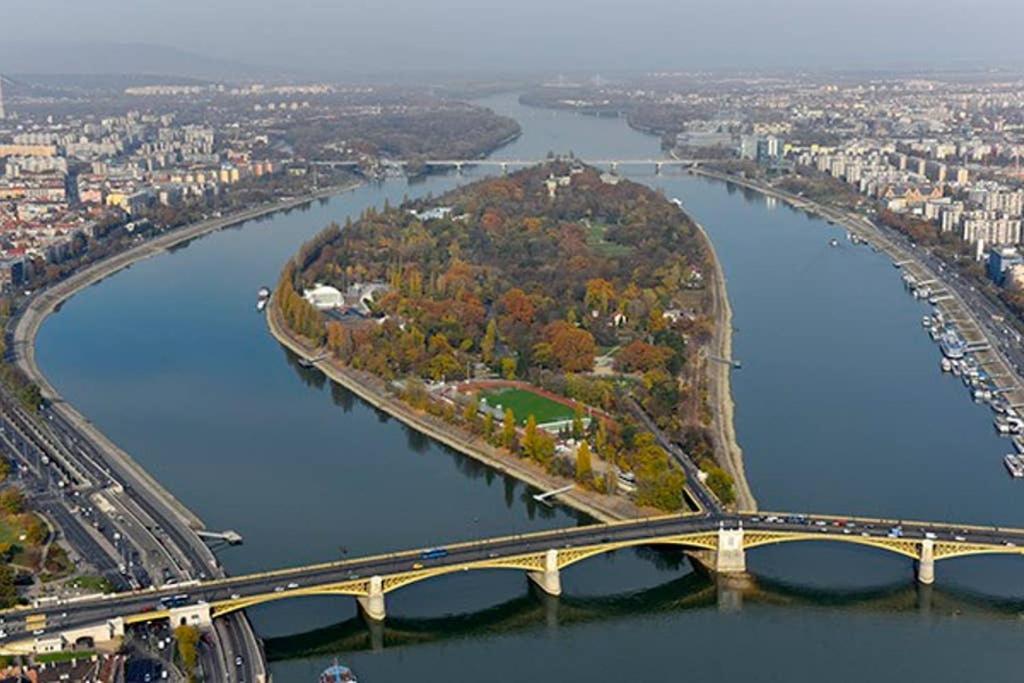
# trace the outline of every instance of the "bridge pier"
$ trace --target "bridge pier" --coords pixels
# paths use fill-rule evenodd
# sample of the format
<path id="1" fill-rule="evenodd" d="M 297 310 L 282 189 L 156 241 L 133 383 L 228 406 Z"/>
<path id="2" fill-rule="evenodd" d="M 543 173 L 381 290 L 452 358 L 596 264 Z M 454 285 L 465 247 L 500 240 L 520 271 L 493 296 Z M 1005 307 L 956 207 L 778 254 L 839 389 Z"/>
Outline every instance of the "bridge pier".
<path id="1" fill-rule="evenodd" d="M 500 166 L 502 174 L 505 175 L 508 173 L 508 164 L 504 162 L 502 162 Z"/>
<path id="2" fill-rule="evenodd" d="M 924 539 L 921 545 L 917 574 L 918 581 L 922 584 L 929 585 L 933 583 L 935 579 L 934 564 L 934 541 L 930 539 Z"/>
<path id="3" fill-rule="evenodd" d="M 656 175 L 660 175 L 662 171 L 662 163 L 658 161 L 655 165 L 655 171 Z"/>
<path id="4" fill-rule="evenodd" d="M 715 557 L 715 572 L 723 574 L 746 572 L 744 544 L 744 532 L 742 527 L 731 529 L 720 527 L 718 534 L 718 542 Z"/>
<path id="5" fill-rule="evenodd" d="M 357 596 L 357 601 L 365 617 L 373 621 L 383 621 L 386 616 L 385 601 L 383 589 L 383 580 L 379 575 L 375 575 L 369 578 L 368 587 L 368 594 L 365 596 Z"/>
<path id="6" fill-rule="evenodd" d="M 558 565 L 558 551 L 555 549 L 550 549 L 545 553 L 543 570 L 528 572 L 528 577 L 542 590 L 549 595 L 556 596 L 561 595 L 560 571 Z"/>

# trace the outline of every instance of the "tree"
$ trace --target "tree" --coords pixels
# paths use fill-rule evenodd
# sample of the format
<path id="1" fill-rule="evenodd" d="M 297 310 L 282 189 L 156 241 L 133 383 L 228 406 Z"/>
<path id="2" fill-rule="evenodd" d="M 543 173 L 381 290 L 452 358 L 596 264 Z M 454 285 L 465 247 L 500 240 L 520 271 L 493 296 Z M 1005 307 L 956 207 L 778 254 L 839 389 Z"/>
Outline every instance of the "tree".
<path id="1" fill-rule="evenodd" d="M 9 564 L 0 564 L 0 609 L 4 609 L 12 607 L 17 603 L 18 595 L 15 581 L 16 577 L 13 569 Z"/>
<path id="2" fill-rule="evenodd" d="M 590 279 L 586 284 L 586 291 L 584 301 L 588 311 L 592 310 L 596 310 L 602 315 L 606 314 L 615 295 L 613 284 L 607 280 L 602 278 Z"/>
<path id="3" fill-rule="evenodd" d="M 524 430 L 524 434 L 522 443 L 524 454 L 531 459 L 537 459 L 538 452 L 537 423 L 534 414 L 529 414 Z"/>
<path id="4" fill-rule="evenodd" d="M 178 653 L 181 659 L 182 667 L 190 682 L 195 681 L 196 669 L 198 661 L 198 653 L 199 631 L 195 626 L 186 625 L 182 625 L 176 628 L 174 632 Z"/>
<path id="5" fill-rule="evenodd" d="M 497 325 L 495 319 L 491 318 L 488 322 L 484 336 L 481 342 L 481 353 L 483 362 L 489 365 L 493 363 L 494 359 L 494 352 L 497 342 Z"/>
<path id="6" fill-rule="evenodd" d="M 557 321 L 548 326 L 546 335 L 551 347 L 553 357 L 558 361 L 562 369 L 567 372 L 590 372 L 593 368 L 596 345 L 593 337 L 588 331 L 575 327 L 564 321 Z"/>
<path id="7" fill-rule="evenodd" d="M 514 412 L 510 409 L 506 409 L 504 414 L 501 444 L 507 448 L 514 450 L 516 434 L 516 422 Z"/>
<path id="8" fill-rule="evenodd" d="M 503 377 L 508 380 L 513 380 L 516 376 L 516 371 L 517 363 L 515 358 L 510 357 L 506 357 L 501 359 L 501 372 Z"/>
<path id="9" fill-rule="evenodd" d="M 0 491 L 0 510 L 9 514 L 18 514 L 24 511 L 24 496 L 20 490 L 12 487 Z"/>
<path id="10" fill-rule="evenodd" d="M 494 433 L 494 418 L 492 413 L 489 410 L 485 413 L 483 427 L 483 435 L 489 440 L 491 439 Z"/>
<path id="11" fill-rule="evenodd" d="M 476 422 L 479 409 L 479 396 L 474 395 L 466 405 L 463 413 L 463 417 L 470 425 L 474 425 Z"/>
<path id="12" fill-rule="evenodd" d="M 576 480 L 580 482 L 585 482 L 589 481 L 592 475 L 592 460 L 590 447 L 587 441 L 582 441 L 579 446 L 576 453 Z"/>
<path id="13" fill-rule="evenodd" d="M 575 408 L 572 424 L 572 435 L 573 439 L 578 440 L 582 439 L 584 432 L 584 426 L 583 421 L 584 413 L 581 405 L 577 404 Z"/>

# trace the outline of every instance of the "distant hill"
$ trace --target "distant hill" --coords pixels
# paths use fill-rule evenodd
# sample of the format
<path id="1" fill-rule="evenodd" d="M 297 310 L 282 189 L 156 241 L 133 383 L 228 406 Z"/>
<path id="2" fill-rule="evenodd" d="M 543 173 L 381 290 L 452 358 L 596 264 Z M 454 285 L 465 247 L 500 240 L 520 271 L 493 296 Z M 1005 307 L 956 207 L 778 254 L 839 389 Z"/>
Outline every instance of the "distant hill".
<path id="1" fill-rule="evenodd" d="M 104 75 L 109 74 L 142 74 L 213 80 L 262 79 L 288 75 L 288 71 L 206 56 L 167 46 L 139 43 L 64 43 L 53 41 L 48 43 L 30 42 L 0 42 L 0 73 Z"/>

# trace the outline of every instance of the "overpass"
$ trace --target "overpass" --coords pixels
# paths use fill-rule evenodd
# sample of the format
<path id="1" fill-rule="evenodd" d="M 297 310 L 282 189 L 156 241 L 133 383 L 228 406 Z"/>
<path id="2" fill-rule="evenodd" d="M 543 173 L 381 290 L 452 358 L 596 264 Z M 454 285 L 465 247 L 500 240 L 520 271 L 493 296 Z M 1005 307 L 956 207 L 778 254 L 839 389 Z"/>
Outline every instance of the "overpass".
<path id="1" fill-rule="evenodd" d="M 934 583 L 936 561 L 975 555 L 1024 555 L 1024 529 L 884 519 L 777 513 L 718 514 L 710 512 L 647 518 L 458 543 L 441 548 L 409 550 L 347 560 L 188 583 L 161 589 L 141 590 L 41 606 L 16 608 L 2 612 L 8 634 L 0 641 L 0 652 L 14 654 L 73 644 L 78 634 L 121 634 L 126 626 L 161 619 L 202 625 L 258 605 L 310 596 L 352 596 L 369 619 L 378 621 L 386 618 L 386 595 L 403 587 L 453 573 L 487 570 L 523 571 L 543 592 L 558 596 L 562 591 L 561 570 L 583 560 L 620 549 L 642 546 L 675 546 L 688 553 L 710 570 L 724 575 L 746 572 L 746 551 L 767 545 L 816 542 L 845 543 L 897 554 L 917 562 L 917 580 L 925 584 Z"/>

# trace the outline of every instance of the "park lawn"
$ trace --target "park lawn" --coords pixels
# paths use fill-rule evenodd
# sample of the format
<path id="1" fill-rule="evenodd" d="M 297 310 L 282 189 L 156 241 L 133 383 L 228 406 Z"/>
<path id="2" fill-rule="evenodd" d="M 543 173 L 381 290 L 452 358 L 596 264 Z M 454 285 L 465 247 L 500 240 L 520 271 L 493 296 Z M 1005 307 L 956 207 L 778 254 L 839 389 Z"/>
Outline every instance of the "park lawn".
<path id="1" fill-rule="evenodd" d="M 586 241 L 588 245 L 598 253 L 609 258 L 621 257 L 629 255 L 633 249 L 629 246 L 607 241 L 605 235 L 610 226 L 606 224 L 598 222 L 594 222 L 587 225 Z"/>
<path id="2" fill-rule="evenodd" d="M 500 404 L 503 410 L 511 409 L 515 415 L 517 423 L 521 425 L 525 424 L 531 413 L 539 424 L 572 419 L 575 412 L 567 406 L 530 391 L 517 388 L 506 388 L 493 390 L 481 391 L 480 398 L 486 400 L 489 406 L 494 407 Z"/>
<path id="3" fill-rule="evenodd" d="M 25 533 L 24 527 L 19 523 L 16 515 L 0 514 L 0 544 L 13 545 L 20 543 L 20 536 Z"/>

